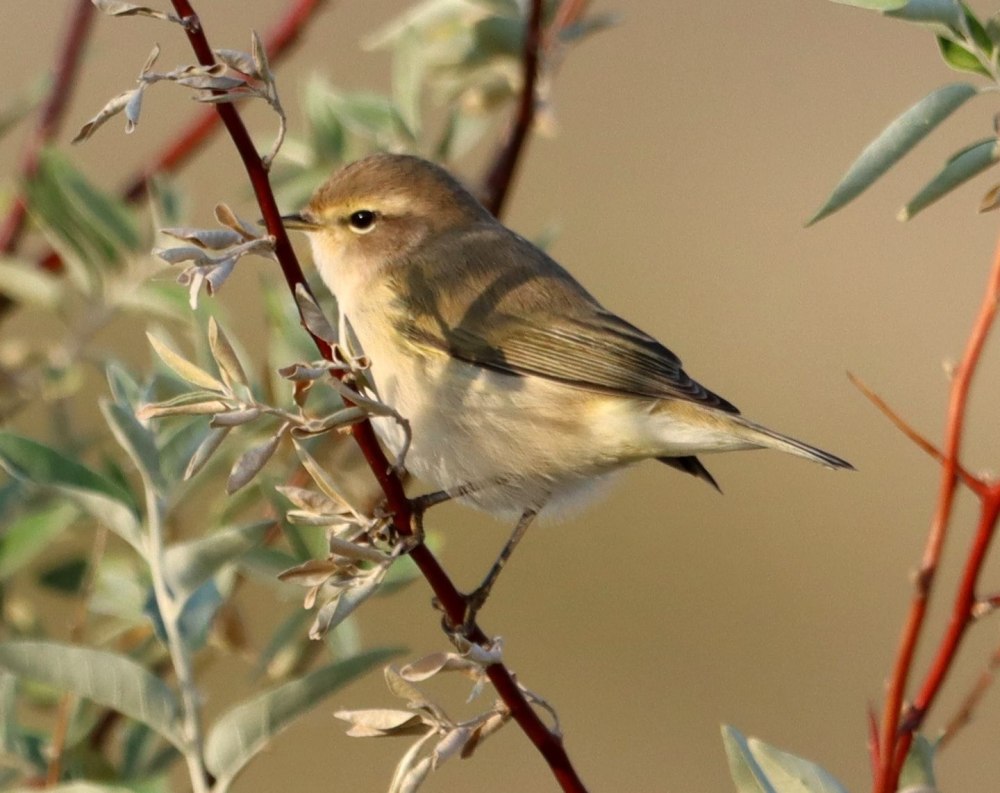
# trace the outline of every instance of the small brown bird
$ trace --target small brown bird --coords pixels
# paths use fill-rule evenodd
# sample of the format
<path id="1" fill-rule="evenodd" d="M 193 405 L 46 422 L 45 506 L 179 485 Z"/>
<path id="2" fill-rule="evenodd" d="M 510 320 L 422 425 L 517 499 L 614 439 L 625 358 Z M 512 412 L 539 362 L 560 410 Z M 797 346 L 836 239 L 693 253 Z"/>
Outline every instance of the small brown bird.
<path id="1" fill-rule="evenodd" d="M 371 372 L 381 399 L 410 421 L 413 439 L 405 464 L 419 478 L 491 513 L 519 517 L 518 528 L 484 586 L 486 592 L 508 553 L 536 514 L 565 506 L 594 492 L 596 480 L 649 457 L 717 485 L 696 454 L 769 447 L 835 468 L 853 467 L 839 457 L 744 419 L 733 405 L 686 375 L 677 356 L 659 342 L 605 308 L 545 252 L 501 224 L 443 168 L 414 156 L 375 154 L 336 171 L 300 214 L 285 217 L 287 227 L 307 231 L 318 271 L 338 301 L 341 313 L 372 362 Z M 395 453 L 402 448 L 403 432 L 390 418 L 374 420 L 382 441 Z"/>

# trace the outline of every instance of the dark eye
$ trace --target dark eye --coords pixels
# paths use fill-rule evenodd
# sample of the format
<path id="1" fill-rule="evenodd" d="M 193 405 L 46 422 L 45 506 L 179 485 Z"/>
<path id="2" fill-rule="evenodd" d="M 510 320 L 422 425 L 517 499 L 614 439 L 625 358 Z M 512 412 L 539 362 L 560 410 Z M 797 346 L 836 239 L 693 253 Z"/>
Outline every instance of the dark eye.
<path id="1" fill-rule="evenodd" d="M 370 231 L 374 228 L 376 219 L 376 213 L 370 210 L 359 210 L 352 213 L 349 217 L 349 225 L 355 232 L 362 233 L 366 233 Z"/>

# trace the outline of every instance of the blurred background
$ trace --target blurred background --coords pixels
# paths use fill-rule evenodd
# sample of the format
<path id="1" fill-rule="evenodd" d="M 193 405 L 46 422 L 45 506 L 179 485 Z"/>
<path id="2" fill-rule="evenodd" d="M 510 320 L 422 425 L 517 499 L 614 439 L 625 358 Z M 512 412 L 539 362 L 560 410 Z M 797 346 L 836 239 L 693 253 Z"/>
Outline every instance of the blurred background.
<path id="1" fill-rule="evenodd" d="M 718 728 L 723 722 L 820 763 L 852 790 L 867 789 L 866 709 L 880 705 L 936 496 L 939 471 L 849 384 L 846 372 L 857 373 L 935 443 L 941 439 L 948 385 L 945 365 L 959 356 L 980 301 L 996 238 L 996 216 L 975 214 L 988 175 L 904 225 L 895 213 L 956 149 L 993 131 L 987 100 L 970 103 L 862 199 L 814 228 L 802 227 L 865 144 L 904 109 L 939 85 L 961 79 L 938 59 L 932 37 L 917 27 L 823 0 L 669 3 L 654 0 L 597 0 L 593 10 L 620 12 L 620 24 L 569 51 L 550 94 L 558 123 L 555 135 L 532 137 L 509 203 L 506 223 L 529 238 L 556 232 L 551 250 L 598 298 L 677 352 L 690 374 L 763 423 L 830 450 L 856 464 L 857 473 L 832 472 L 780 454 L 759 452 L 704 459 L 726 494 L 651 462 L 624 474 L 608 498 L 570 521 L 534 528 L 513 559 L 480 619 L 486 630 L 503 635 L 506 659 L 523 683 L 557 707 L 571 758 L 593 791 L 711 791 L 731 789 Z M 278 738 L 237 783 L 235 790 L 383 791 L 407 742 L 348 739 L 334 709 L 398 706 L 376 674 L 332 697 Z M 331 2 L 277 73 L 293 134 L 301 123 L 300 88 L 316 72 L 340 88 L 388 90 L 390 58 L 360 49 L 359 40 L 398 14 L 405 3 L 384 0 Z M 162 68 L 191 61 L 179 32 L 151 20 L 99 18 L 60 146 L 111 96 L 131 85 L 154 40 L 163 45 Z M 160 85 L 146 96 L 142 125 L 127 138 L 116 120 L 70 155 L 98 183 L 113 187 L 171 139 L 191 105 L 181 89 Z M 451 762 L 425 785 L 428 791 L 554 791 L 549 771 L 521 733 L 511 726 L 485 744 L 471 762 Z M 66 0 L 5 4 L 0 66 L 9 92 L 49 70 L 68 6 Z M 405 644 L 411 659 L 445 647 L 427 587 L 419 580 L 400 594 L 365 605 L 357 624 L 364 644 Z M 990 692 L 976 718 L 940 756 L 939 779 L 943 790 L 995 791 L 1000 769 L 994 738 L 1000 726 L 1000 692 Z M 443 562 L 462 586 L 477 582 L 510 531 L 486 516 L 450 504 L 431 515 L 444 540 Z M 192 226 L 211 226 L 211 206 L 221 200 L 256 218 L 233 148 L 222 135 L 177 178 L 195 199 L 186 210 Z M 995 344 L 989 344 L 971 404 L 964 462 L 973 471 L 997 466 L 1000 432 L 994 413 L 1000 376 Z M 197 6 L 214 47 L 247 48 L 249 28 L 268 29 L 283 5 L 265 0 L 214 0 Z M 931 734 L 950 716 L 1000 640 L 994 620 L 973 628 L 928 729 Z M 939 636 L 975 519 L 975 503 L 961 494 L 927 636 Z M 255 261 L 221 293 L 237 334 L 251 349 L 260 311 L 254 284 L 271 265 Z M 208 711 L 218 712 L 252 681 L 243 660 L 205 670 Z M 0 140 L 0 167 L 11 182 L 26 127 Z M 259 141 L 269 141 L 275 122 L 260 107 L 247 114 Z M 481 176 L 482 157 L 459 162 L 460 175 L 473 183 Z M 246 616 L 267 623 L 269 602 L 262 596 Z M 4 334 L 40 332 L 27 322 L 6 323 Z M 149 350 L 139 334 L 129 355 L 145 362 Z M 922 676 L 933 642 L 922 643 L 916 668 Z"/>

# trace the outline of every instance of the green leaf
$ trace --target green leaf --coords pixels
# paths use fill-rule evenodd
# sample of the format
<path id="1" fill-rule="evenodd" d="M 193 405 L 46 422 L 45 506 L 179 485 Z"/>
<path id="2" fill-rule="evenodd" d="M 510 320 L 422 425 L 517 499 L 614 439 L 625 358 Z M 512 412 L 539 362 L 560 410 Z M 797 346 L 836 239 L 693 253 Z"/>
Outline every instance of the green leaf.
<path id="1" fill-rule="evenodd" d="M 974 85 L 956 82 L 937 89 L 911 107 L 887 126 L 873 142 L 869 144 L 848 170 L 824 205 L 805 225 L 811 225 L 841 208 L 859 195 L 886 172 L 939 124 L 965 102 L 979 92 Z"/>
<path id="2" fill-rule="evenodd" d="M 899 790 L 902 791 L 911 788 L 937 790 L 937 785 L 934 773 L 934 760 L 937 744 L 918 732 L 914 738 L 901 771 L 899 779 Z"/>
<path id="3" fill-rule="evenodd" d="M 847 793 L 846 789 L 831 775 L 815 763 L 776 748 L 755 738 L 749 738 L 747 743 L 756 760 L 775 790 L 781 793 Z"/>
<path id="4" fill-rule="evenodd" d="M 110 652 L 54 642 L 25 640 L 0 642 L 0 666 L 23 678 L 42 682 L 59 689 L 79 695 L 148 725 L 179 748 L 183 745 L 178 722 L 179 706 L 174 692 L 161 680 L 133 660 Z"/>
<path id="5" fill-rule="evenodd" d="M 960 44 L 938 35 L 937 40 L 942 57 L 949 66 L 957 71 L 974 73 L 991 78 L 990 73 L 973 53 Z"/>
<path id="6" fill-rule="evenodd" d="M 729 725 L 722 725 L 722 736 L 732 779 L 736 786 L 737 793 L 778 793 L 768 781 L 749 748 L 746 737 L 737 729 Z"/>
<path id="7" fill-rule="evenodd" d="M 133 506 L 133 500 L 128 492 L 112 481 L 50 447 L 28 438 L 0 430 L 0 465 L 15 477 L 42 485 L 73 487 L 105 495 L 123 504 Z"/>
<path id="8" fill-rule="evenodd" d="M 0 581 L 4 581 L 23 568 L 49 547 L 54 538 L 64 531 L 79 514 L 77 509 L 67 503 L 53 503 L 23 515 L 7 525 L 0 535 Z"/>
<path id="9" fill-rule="evenodd" d="M 236 561 L 243 553 L 259 544 L 273 525 L 273 521 L 260 521 L 249 525 L 220 530 L 208 536 L 169 547 L 166 552 L 166 567 L 168 580 L 179 596 L 185 597 L 194 591 L 212 576 L 223 565 Z"/>
<path id="10" fill-rule="evenodd" d="M 724 744 L 729 762 L 731 776 L 739 793 L 847 793 L 845 788 L 826 771 L 812 762 L 775 748 L 755 738 L 747 738 L 732 726 L 724 725 L 722 729 Z"/>
<path id="11" fill-rule="evenodd" d="M 56 490 L 76 504 L 94 519 L 130 544 L 141 556 L 145 557 L 146 551 L 145 541 L 141 526 L 134 509 L 102 493 L 68 486 L 58 486 Z"/>
<path id="12" fill-rule="evenodd" d="M 918 193 L 899 213 L 899 219 L 903 221 L 909 220 L 919 212 L 963 183 L 995 164 L 1000 158 L 1000 147 L 995 136 L 970 145 L 951 157 L 942 170 L 929 182 Z"/>
<path id="13" fill-rule="evenodd" d="M 127 453 L 142 475 L 144 480 L 148 480 L 161 496 L 165 491 L 166 485 L 160 469 L 159 453 L 152 432 L 140 423 L 129 406 L 103 399 L 98 404 L 116 441 Z"/>
<path id="14" fill-rule="evenodd" d="M 36 173 L 25 185 L 25 191 L 33 217 L 49 228 L 63 244 L 82 260 L 96 266 L 119 262 L 123 250 L 138 251 L 141 242 L 134 216 L 122 201 L 97 189 L 65 157 L 50 149 L 42 153 Z"/>
<path id="15" fill-rule="evenodd" d="M 296 718 L 315 707 L 327 696 L 360 675 L 398 653 L 399 649 L 376 649 L 348 659 L 334 662 L 299 679 L 281 685 L 233 708 L 221 716 L 212 727 L 207 737 L 205 747 L 205 763 L 222 787 L 226 786 L 258 752 L 266 746 L 272 738 Z"/>
<path id="16" fill-rule="evenodd" d="M 926 24 L 942 24 L 953 30 L 960 27 L 963 10 L 958 0 L 909 0 L 902 7 L 885 11 L 886 16 L 903 19 L 907 21 Z"/>

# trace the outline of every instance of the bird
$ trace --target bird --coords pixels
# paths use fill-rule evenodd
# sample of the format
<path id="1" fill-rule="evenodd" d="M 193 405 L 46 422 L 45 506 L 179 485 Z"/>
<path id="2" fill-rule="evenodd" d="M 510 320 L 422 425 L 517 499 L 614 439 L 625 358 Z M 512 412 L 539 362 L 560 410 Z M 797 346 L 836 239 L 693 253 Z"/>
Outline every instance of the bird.
<path id="1" fill-rule="evenodd" d="M 408 421 L 412 435 L 404 466 L 419 479 L 436 488 L 437 498 L 455 497 L 496 516 L 517 521 L 513 534 L 482 584 L 467 597 L 472 620 L 511 553 L 536 515 L 564 512 L 603 490 L 602 483 L 624 468 L 651 458 L 719 487 L 697 455 L 769 447 L 837 469 L 854 468 L 845 459 L 744 418 L 734 405 L 688 376 L 676 354 L 648 334 L 606 308 L 546 252 L 502 224 L 453 175 L 435 163 L 407 154 L 376 153 L 339 168 L 316 190 L 304 210 L 283 217 L 286 228 L 306 232 L 318 273 L 337 301 L 343 326 L 370 361 L 370 374 L 379 398 Z M 372 421 L 382 443 L 396 455 L 407 441 L 403 428 L 389 417 Z"/>

